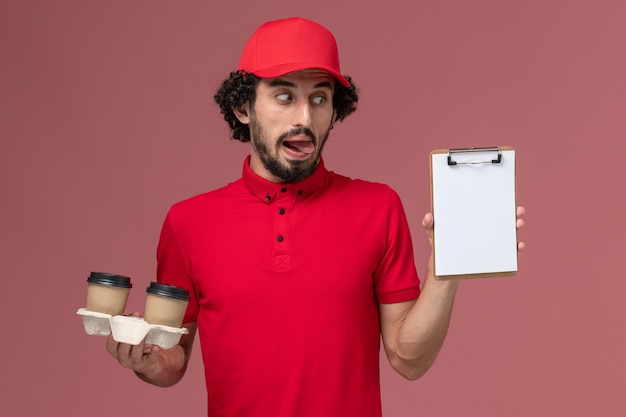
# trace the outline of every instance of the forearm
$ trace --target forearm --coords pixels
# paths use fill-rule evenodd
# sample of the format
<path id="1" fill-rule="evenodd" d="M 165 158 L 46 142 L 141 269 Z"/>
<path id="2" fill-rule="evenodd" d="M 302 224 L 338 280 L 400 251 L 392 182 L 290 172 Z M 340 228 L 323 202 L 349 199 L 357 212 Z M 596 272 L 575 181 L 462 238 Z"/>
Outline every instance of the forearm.
<path id="1" fill-rule="evenodd" d="M 416 379 L 423 375 L 433 364 L 445 340 L 449 326 L 455 297 L 458 286 L 458 281 L 436 281 L 429 267 L 421 295 L 407 312 L 405 317 L 399 324 L 395 336 L 395 340 L 390 343 L 391 349 L 390 357 L 392 365 L 398 372 L 410 379 Z"/>

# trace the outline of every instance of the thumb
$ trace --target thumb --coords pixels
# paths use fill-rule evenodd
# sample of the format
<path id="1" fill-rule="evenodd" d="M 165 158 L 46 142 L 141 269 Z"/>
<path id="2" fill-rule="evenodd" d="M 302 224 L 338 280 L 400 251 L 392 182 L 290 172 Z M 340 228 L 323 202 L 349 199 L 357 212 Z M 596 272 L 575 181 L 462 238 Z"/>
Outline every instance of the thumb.
<path id="1" fill-rule="evenodd" d="M 428 236 L 431 247 L 433 244 L 434 222 L 434 218 L 432 214 L 433 213 L 426 213 L 422 221 L 422 225 L 424 228 Z"/>
<path id="2" fill-rule="evenodd" d="M 434 218 L 432 214 L 433 213 L 426 213 L 422 221 L 422 226 L 426 229 L 432 229 L 434 225 Z"/>

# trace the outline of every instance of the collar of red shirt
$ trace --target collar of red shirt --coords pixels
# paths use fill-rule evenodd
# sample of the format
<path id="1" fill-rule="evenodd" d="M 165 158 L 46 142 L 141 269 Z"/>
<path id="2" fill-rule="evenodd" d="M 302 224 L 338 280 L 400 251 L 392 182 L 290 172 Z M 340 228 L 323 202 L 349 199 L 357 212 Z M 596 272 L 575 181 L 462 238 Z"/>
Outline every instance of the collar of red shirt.
<path id="1" fill-rule="evenodd" d="M 265 179 L 254 173 L 250 167 L 250 156 L 248 156 L 244 162 L 242 175 L 243 181 L 249 191 L 258 198 L 266 202 L 272 201 L 278 192 L 291 192 L 296 193 L 301 196 L 309 195 L 319 189 L 323 184 L 329 172 L 324 165 L 323 159 L 321 159 L 314 172 L 302 181 L 291 183 L 276 183 Z"/>

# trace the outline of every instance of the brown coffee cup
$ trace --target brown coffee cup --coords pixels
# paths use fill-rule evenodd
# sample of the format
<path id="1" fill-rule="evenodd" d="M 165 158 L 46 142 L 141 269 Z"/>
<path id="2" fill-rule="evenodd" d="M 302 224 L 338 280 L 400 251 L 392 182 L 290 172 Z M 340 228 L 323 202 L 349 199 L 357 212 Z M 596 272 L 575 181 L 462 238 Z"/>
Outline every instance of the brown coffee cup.
<path id="1" fill-rule="evenodd" d="M 120 315 L 124 314 L 130 290 L 132 287 L 129 277 L 114 274 L 98 272 L 92 272 L 87 279 L 88 286 L 87 293 L 87 304 L 86 309 L 89 311 L 113 315 Z"/>
<path id="2" fill-rule="evenodd" d="M 159 325 L 177 328 L 181 328 L 189 299 L 189 291 L 185 289 L 174 286 L 153 282 L 146 290 L 146 299 L 144 317 L 147 322 L 152 325 Z"/>

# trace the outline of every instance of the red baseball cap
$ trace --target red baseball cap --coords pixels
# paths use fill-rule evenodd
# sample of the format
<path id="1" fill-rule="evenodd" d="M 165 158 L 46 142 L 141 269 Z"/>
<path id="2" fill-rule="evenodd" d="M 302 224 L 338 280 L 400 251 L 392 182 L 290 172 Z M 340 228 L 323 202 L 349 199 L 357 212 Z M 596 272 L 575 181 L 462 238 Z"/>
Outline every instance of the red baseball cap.
<path id="1" fill-rule="evenodd" d="M 242 53 L 238 68 L 261 78 L 272 78 L 281 76 L 291 72 L 307 69 L 319 69 L 327 71 L 343 85 L 349 87 L 351 83 L 340 73 L 338 50 L 334 35 L 327 29 L 318 23 L 299 17 L 290 18 L 266 22 L 257 29 L 246 44 Z"/>

